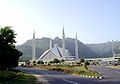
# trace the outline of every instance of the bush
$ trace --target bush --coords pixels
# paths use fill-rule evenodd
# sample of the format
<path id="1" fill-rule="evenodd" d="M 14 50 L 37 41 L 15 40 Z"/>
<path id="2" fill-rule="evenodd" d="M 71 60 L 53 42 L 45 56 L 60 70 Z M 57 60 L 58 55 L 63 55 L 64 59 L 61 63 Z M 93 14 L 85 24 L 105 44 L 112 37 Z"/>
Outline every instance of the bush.
<path id="1" fill-rule="evenodd" d="M 88 69 L 87 65 L 85 64 L 84 63 L 84 68 L 87 69 Z"/>
<path id="2" fill-rule="evenodd" d="M 12 71 L 5 71 L 5 73 L 4 74 L 0 73 L 0 82 L 3 81 L 8 81 L 14 79 L 17 75 L 17 73 Z M 1 71 L 0 70 L 0 72 L 1 72 Z"/>
<path id="3" fill-rule="evenodd" d="M 73 70 L 71 69 L 64 69 L 64 72 L 70 74 L 74 73 L 73 72 Z"/>
<path id="4" fill-rule="evenodd" d="M 76 72 L 79 74 L 85 74 L 87 72 L 81 70 L 81 71 Z"/>
<path id="5" fill-rule="evenodd" d="M 52 65 L 48 63 L 47 65 L 49 66 Z"/>
<path id="6" fill-rule="evenodd" d="M 86 61 L 82 58 L 81 60 L 80 58 L 80 62 L 83 63 Z"/>
<path id="7" fill-rule="evenodd" d="M 42 61 L 38 61 L 37 64 L 41 64 L 41 65 L 45 63 Z"/>
<path id="8" fill-rule="evenodd" d="M 61 68 L 52 68 L 51 70 L 57 71 L 61 71 L 62 73 L 63 69 Z"/>
<path id="9" fill-rule="evenodd" d="M 87 61 L 86 60 L 85 65 L 89 65 L 91 64 Z"/>
<path id="10" fill-rule="evenodd" d="M 81 65 L 81 63 L 79 62 L 76 63 L 77 65 Z"/>
<path id="11" fill-rule="evenodd" d="M 55 58 L 54 61 L 54 63 L 60 63 L 60 60 L 59 60 Z"/>
<path id="12" fill-rule="evenodd" d="M 63 59 L 62 58 L 61 63 L 64 63 L 66 61 Z"/>
<path id="13" fill-rule="evenodd" d="M 53 64 L 55 62 L 53 61 L 49 61 L 50 64 Z"/>

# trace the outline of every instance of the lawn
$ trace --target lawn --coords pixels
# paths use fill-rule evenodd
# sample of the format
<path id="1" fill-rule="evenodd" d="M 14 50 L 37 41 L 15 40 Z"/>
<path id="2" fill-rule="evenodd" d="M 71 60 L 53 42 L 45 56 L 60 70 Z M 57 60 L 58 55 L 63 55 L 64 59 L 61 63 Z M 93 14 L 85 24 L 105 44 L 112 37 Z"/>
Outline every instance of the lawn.
<path id="1" fill-rule="evenodd" d="M 120 69 L 120 65 L 116 65 L 118 66 L 108 66 L 106 67 L 115 68 Z"/>
<path id="2" fill-rule="evenodd" d="M 78 66 L 64 65 L 36 65 L 38 66 L 34 66 L 37 68 L 51 70 L 55 71 L 59 71 L 69 74 L 84 75 L 93 76 L 98 76 L 99 77 L 103 75 L 99 73 L 88 68 L 87 69 L 83 66 Z"/>
<path id="3" fill-rule="evenodd" d="M 0 71 L 0 84 L 36 84 L 36 79 L 37 81 L 36 77 L 35 77 L 31 75 L 29 75 L 17 70 L 13 70 L 11 71 L 5 71 L 4 74 Z"/>

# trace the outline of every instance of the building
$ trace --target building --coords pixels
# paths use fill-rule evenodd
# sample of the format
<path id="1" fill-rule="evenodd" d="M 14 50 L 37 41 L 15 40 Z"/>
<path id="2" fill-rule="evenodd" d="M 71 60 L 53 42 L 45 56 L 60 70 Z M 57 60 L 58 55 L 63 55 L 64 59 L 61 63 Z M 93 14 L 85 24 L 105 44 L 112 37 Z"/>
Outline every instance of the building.
<path id="1" fill-rule="evenodd" d="M 78 44 L 77 39 L 77 35 L 76 33 L 75 47 L 75 53 L 76 51 L 75 56 L 72 56 L 67 48 L 66 50 L 65 47 L 65 37 L 64 28 L 63 26 L 62 39 L 62 48 L 60 47 L 56 44 L 55 43 L 53 48 L 52 45 L 52 40 L 50 37 L 50 45 L 49 43 L 50 47 L 50 48 L 43 53 L 36 61 L 41 61 L 39 60 L 46 62 L 52 61 L 56 58 L 60 60 L 62 60 L 62 59 L 66 61 L 76 61 L 74 60 L 78 59 L 78 46 L 77 42 Z"/>
<path id="2" fill-rule="evenodd" d="M 36 60 L 36 51 L 35 38 L 35 30 L 33 34 L 32 47 L 32 58 L 31 62 L 37 61 Z"/>
<path id="3" fill-rule="evenodd" d="M 70 50 L 65 49 L 65 52 L 63 56 L 63 53 L 62 48 L 57 46 L 57 44 L 55 44 L 53 48 L 49 49 L 43 53 L 37 61 L 42 60 L 40 61 L 48 62 L 54 60 L 56 58 L 60 60 L 63 60 L 61 59 L 66 60 L 74 60 L 75 58 L 73 55 L 72 57 L 69 51 Z"/>

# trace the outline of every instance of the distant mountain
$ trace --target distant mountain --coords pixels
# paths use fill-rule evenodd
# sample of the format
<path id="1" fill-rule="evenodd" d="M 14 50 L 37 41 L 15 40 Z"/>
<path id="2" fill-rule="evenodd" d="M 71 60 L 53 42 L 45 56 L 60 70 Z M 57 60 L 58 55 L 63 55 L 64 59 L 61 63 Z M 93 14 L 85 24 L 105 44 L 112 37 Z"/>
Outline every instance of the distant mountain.
<path id="1" fill-rule="evenodd" d="M 23 44 L 18 46 L 17 45 L 17 49 L 23 52 L 23 56 L 19 59 L 23 60 L 24 58 L 24 60 L 29 59 L 31 59 L 32 55 L 32 39 L 28 40 Z M 40 39 L 36 39 L 36 54 L 37 58 L 41 56 L 43 52 L 47 50 L 48 48 L 49 50 L 49 44 L 50 38 L 46 38 L 44 37 Z M 91 50 L 89 47 L 82 43 L 83 42 L 78 41 L 79 51 L 79 58 L 93 58 L 97 56 L 99 55 L 97 54 L 92 51 Z M 65 40 L 65 44 L 66 50 L 67 48 L 74 57 L 75 54 L 75 39 L 71 38 L 66 38 Z M 52 40 L 53 44 L 54 46 L 54 44 L 58 44 L 59 47 L 62 47 L 62 39 L 61 39 L 58 37 L 57 37 Z"/>
<path id="2" fill-rule="evenodd" d="M 22 52 L 23 52 L 23 54 L 20 58 L 20 60 L 24 60 L 22 61 L 31 59 L 32 55 L 32 47 L 28 45 L 20 45 L 16 47 L 16 48 Z M 41 54 L 45 51 L 43 50 L 42 49 L 37 47 L 36 49 L 36 53 L 37 59 L 40 55 Z"/>
<path id="3" fill-rule="evenodd" d="M 90 50 L 89 47 L 88 47 L 84 44 L 82 42 L 78 41 L 79 54 L 79 58 L 93 58 L 97 56 L 98 56 L 98 55 Z M 75 39 L 71 38 L 66 38 L 65 40 L 65 44 L 66 50 L 67 48 L 74 57 L 75 54 Z M 58 37 L 56 37 L 53 41 L 54 45 L 55 44 L 57 43 L 60 47 L 62 47 L 62 39 L 61 39 Z M 58 44 L 58 43 L 59 43 L 60 44 Z"/>
<path id="4" fill-rule="evenodd" d="M 117 42 L 110 42 L 97 44 L 86 44 L 86 46 L 88 46 L 91 50 L 99 55 L 101 56 L 99 57 L 111 57 L 112 55 L 112 46 L 113 44 L 113 49 L 115 53 L 116 54 L 120 54 L 120 42 L 119 41 Z"/>

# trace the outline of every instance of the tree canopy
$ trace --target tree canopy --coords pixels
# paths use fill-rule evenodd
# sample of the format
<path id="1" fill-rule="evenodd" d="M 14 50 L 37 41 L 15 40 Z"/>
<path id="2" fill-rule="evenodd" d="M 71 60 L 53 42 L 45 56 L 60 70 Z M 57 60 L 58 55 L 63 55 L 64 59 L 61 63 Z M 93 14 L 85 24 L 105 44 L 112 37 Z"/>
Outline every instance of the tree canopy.
<path id="1" fill-rule="evenodd" d="M 0 70 L 6 70 L 17 66 L 18 64 L 19 57 L 22 55 L 22 52 L 18 51 L 15 46 L 14 43 L 16 43 L 15 39 L 16 37 L 15 38 L 16 35 L 14 31 L 12 30 L 10 26 L 5 26 L 7 27 L 0 27 Z"/>

